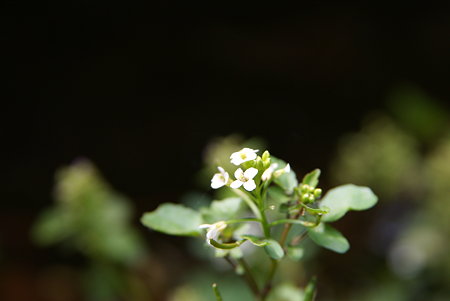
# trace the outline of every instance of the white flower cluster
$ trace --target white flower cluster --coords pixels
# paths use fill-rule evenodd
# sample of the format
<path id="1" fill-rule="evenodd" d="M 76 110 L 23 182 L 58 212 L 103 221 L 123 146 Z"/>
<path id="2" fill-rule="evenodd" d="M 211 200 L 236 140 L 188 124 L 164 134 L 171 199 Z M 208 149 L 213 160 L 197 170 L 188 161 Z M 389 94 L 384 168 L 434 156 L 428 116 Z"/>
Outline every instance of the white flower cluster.
<path id="1" fill-rule="evenodd" d="M 244 171 L 242 168 L 238 168 L 234 173 L 235 180 L 230 182 L 230 175 L 220 166 L 218 167 L 219 173 L 215 173 L 211 181 L 211 188 L 216 189 L 228 185 L 232 188 L 237 189 L 241 187 L 248 191 L 253 191 L 257 187 L 254 179 L 259 172 L 257 168 L 251 167 Z M 241 165 L 243 163 L 257 159 L 257 154 L 258 150 L 248 148 L 244 148 L 241 150 L 230 155 L 231 163 L 237 166 Z M 279 164 L 273 163 L 262 173 L 261 178 L 262 181 L 266 181 L 271 180 L 272 176 L 277 177 L 284 173 L 290 172 L 290 166 L 288 163 L 284 168 L 276 170 Z"/>

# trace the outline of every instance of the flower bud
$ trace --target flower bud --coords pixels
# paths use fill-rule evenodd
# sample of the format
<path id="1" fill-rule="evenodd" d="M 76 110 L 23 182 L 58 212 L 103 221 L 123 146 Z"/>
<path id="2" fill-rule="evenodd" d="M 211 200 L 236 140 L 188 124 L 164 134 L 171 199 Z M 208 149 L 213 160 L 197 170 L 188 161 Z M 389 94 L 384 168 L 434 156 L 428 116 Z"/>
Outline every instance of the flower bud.
<path id="1" fill-rule="evenodd" d="M 306 184 L 301 184 L 300 187 L 301 194 L 302 192 L 303 194 L 308 192 L 309 190 L 309 188 L 310 186 Z"/>
<path id="2" fill-rule="evenodd" d="M 262 158 L 263 162 L 270 161 L 270 154 L 267 150 L 262 154 Z"/>
<path id="3" fill-rule="evenodd" d="M 315 189 L 313 193 L 316 198 L 319 198 L 320 197 L 322 193 L 322 189 L 318 188 L 316 189 Z"/>

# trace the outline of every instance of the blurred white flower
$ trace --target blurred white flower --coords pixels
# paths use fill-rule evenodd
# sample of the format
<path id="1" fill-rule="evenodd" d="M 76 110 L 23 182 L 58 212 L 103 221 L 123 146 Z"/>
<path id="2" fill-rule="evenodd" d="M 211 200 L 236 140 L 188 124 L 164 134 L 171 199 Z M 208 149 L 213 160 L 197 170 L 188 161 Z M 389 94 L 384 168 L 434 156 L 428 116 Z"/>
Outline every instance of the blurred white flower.
<path id="1" fill-rule="evenodd" d="M 235 171 L 234 175 L 236 179 L 236 180 L 231 183 L 230 187 L 235 189 L 240 187 L 243 185 L 244 188 L 248 191 L 252 191 L 256 188 L 256 184 L 253 178 L 257 175 L 258 171 L 256 168 L 251 167 L 244 172 L 241 168 L 239 168 Z"/>
<path id="2" fill-rule="evenodd" d="M 224 221 L 220 221 L 213 224 L 203 224 L 198 227 L 202 229 L 206 228 L 207 230 L 206 238 L 206 242 L 211 245 L 210 240 L 212 239 L 217 241 L 221 232 L 227 227 L 227 225 Z"/>
<path id="3" fill-rule="evenodd" d="M 278 166 L 278 164 L 276 163 L 272 163 L 263 173 L 261 177 L 262 180 L 265 181 L 269 180 L 272 176 L 273 173 Z"/>
<path id="4" fill-rule="evenodd" d="M 234 152 L 230 157 L 232 165 L 233 164 L 238 166 L 244 162 L 256 159 L 257 155 L 255 154 L 260 150 L 255 150 L 248 148 L 243 148 L 243 149 L 237 152 Z"/>
<path id="5" fill-rule="evenodd" d="M 216 173 L 211 180 L 211 186 L 213 189 L 217 189 L 227 184 L 229 179 L 229 175 L 223 168 L 219 166 L 218 169 L 220 173 Z"/>

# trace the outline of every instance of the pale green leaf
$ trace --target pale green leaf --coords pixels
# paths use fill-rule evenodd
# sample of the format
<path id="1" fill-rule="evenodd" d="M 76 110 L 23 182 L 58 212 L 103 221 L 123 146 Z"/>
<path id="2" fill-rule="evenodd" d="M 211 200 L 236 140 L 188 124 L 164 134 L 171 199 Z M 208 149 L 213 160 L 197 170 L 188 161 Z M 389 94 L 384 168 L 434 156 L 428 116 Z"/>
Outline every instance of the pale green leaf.
<path id="1" fill-rule="evenodd" d="M 355 210 L 359 211 L 368 209 L 375 205 L 378 199 L 377 197 L 370 188 L 351 184 L 347 184 L 329 190 L 320 203 L 320 207 L 323 208 L 327 207 L 330 211 L 322 217 L 322 221 L 331 222 L 338 220 L 345 215 L 348 210 Z"/>
<path id="2" fill-rule="evenodd" d="M 321 172 L 320 169 L 316 169 L 311 172 L 305 175 L 302 181 L 303 184 L 306 184 L 310 186 L 315 188 L 317 185 L 319 181 L 319 177 Z"/>
<path id="3" fill-rule="evenodd" d="M 276 260 L 283 258 L 284 254 L 284 252 L 282 248 L 278 242 L 272 239 L 266 239 L 267 245 L 264 246 L 264 249 L 268 255 L 272 258 Z"/>
<path id="4" fill-rule="evenodd" d="M 155 211 L 146 213 L 141 218 L 142 224 L 154 230 L 168 234 L 184 236 L 196 236 L 199 234 L 199 230 L 198 226 L 203 222 L 200 214 L 192 209 L 179 204 L 165 203 L 158 207 Z"/>
<path id="5" fill-rule="evenodd" d="M 303 301 L 304 299 L 304 294 L 302 290 L 296 286 L 290 283 L 283 283 L 279 285 L 275 287 L 274 287 L 267 298 L 267 301 Z"/>
<path id="6" fill-rule="evenodd" d="M 288 194 L 292 194 L 294 189 L 298 185 L 298 181 L 295 173 L 291 168 L 290 172 L 282 174 L 281 176 L 277 177 L 274 178 L 274 183 L 283 188 L 286 193 Z M 284 168 L 287 164 L 286 162 L 280 159 L 276 158 L 272 156 L 271 158 L 272 162 L 276 163 L 278 164 L 278 168 Z"/>
<path id="7" fill-rule="evenodd" d="M 233 197 L 231 198 L 225 198 L 227 199 L 213 201 L 209 207 L 205 208 L 205 207 L 201 209 L 202 217 L 204 221 L 208 223 L 212 223 L 223 220 L 228 220 L 236 217 L 244 208 L 242 199 Z"/>
<path id="8" fill-rule="evenodd" d="M 287 249 L 287 254 L 289 258 L 295 261 L 298 261 L 303 258 L 304 252 L 304 251 L 303 247 L 299 246 L 288 246 Z"/>
<path id="9" fill-rule="evenodd" d="M 350 247 L 348 242 L 346 238 L 338 231 L 329 225 L 324 223 L 320 223 L 317 227 L 311 228 L 308 229 L 308 233 L 310 238 L 317 244 L 325 248 L 329 249 L 338 253 L 345 253 Z"/>

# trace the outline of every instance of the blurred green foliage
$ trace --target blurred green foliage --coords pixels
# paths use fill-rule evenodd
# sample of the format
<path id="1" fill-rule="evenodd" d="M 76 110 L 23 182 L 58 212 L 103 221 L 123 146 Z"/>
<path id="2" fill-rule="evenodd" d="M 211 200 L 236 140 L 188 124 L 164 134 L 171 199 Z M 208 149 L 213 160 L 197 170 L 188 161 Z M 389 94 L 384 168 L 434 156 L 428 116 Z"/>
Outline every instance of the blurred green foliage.
<path id="1" fill-rule="evenodd" d="M 36 221 L 32 230 L 32 237 L 34 242 L 41 246 L 59 245 L 72 252 L 81 253 L 89 260 L 90 264 L 86 267 L 83 282 L 87 298 L 91 300 L 116 300 L 121 296 L 126 296 L 126 300 L 136 300 L 131 287 L 140 285 L 136 279 L 131 275 L 130 270 L 137 265 L 147 252 L 147 248 L 133 223 L 133 210 L 131 201 L 110 187 L 90 161 L 83 159 L 75 162 L 69 166 L 59 169 L 56 173 L 54 191 L 54 205 L 42 212 Z"/>
<path id="2" fill-rule="evenodd" d="M 335 184 L 349 181 L 363 185 L 371 186 L 380 197 L 380 201 L 385 204 L 382 208 L 387 212 L 390 207 L 400 206 L 405 213 L 399 212 L 397 219 L 389 221 L 393 227 L 385 227 L 383 231 L 391 231 L 396 228 L 393 240 L 384 247 L 385 266 L 371 272 L 377 277 L 371 284 L 353 291 L 349 300 L 367 301 L 376 300 L 426 300 L 441 301 L 450 299 L 450 258 L 447 253 L 450 248 L 450 224 L 448 216 L 450 216 L 450 115 L 437 101 L 416 87 L 405 85 L 397 88 L 388 98 L 389 111 L 376 113 L 367 118 L 360 131 L 343 137 L 338 147 L 337 154 L 331 166 L 332 176 Z"/>

